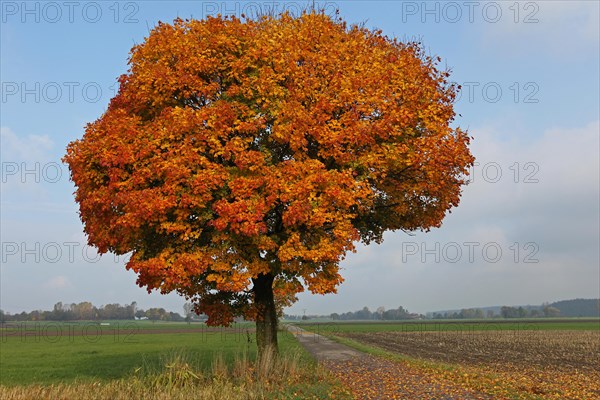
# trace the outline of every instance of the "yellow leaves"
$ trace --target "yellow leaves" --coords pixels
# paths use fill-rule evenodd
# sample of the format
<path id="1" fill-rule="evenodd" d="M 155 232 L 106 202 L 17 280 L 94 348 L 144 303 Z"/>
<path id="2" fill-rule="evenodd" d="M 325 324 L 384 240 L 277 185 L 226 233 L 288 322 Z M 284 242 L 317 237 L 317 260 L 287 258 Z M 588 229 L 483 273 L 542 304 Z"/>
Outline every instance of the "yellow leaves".
<path id="1" fill-rule="evenodd" d="M 350 386 L 358 398 L 391 398 L 392 394 L 403 398 L 435 398 L 554 399 L 595 399 L 600 391 L 600 372 L 597 367 L 598 331 L 509 330 L 495 331 L 452 331 L 436 328 L 432 326 L 430 332 L 419 330 L 412 332 L 349 332 L 342 335 L 368 345 L 383 348 L 389 352 L 403 355 L 403 361 L 393 361 L 381 359 L 359 359 L 360 363 L 352 362 L 331 365 L 334 373 Z M 380 385 L 372 385 L 374 375 Z"/>
<path id="2" fill-rule="evenodd" d="M 290 236 L 284 244 L 279 247 L 278 252 L 278 256 L 279 260 L 283 263 L 287 263 L 300 256 L 301 254 L 299 250 L 297 249 L 301 247 L 300 234 L 294 231 Z"/>
<path id="3" fill-rule="evenodd" d="M 222 231 L 229 230 L 234 233 L 246 236 L 257 236 L 266 232 L 266 227 L 263 220 L 268 208 L 263 199 L 253 197 L 248 199 L 246 198 L 229 202 L 225 200 L 219 200 L 214 205 L 214 210 L 218 215 L 213 224 L 214 227 Z"/>
<path id="4" fill-rule="evenodd" d="M 320 294 L 337 293 L 337 287 L 345 280 L 339 275 L 336 263 L 326 263 L 322 265 L 322 269 L 312 274 L 303 275 L 303 278 L 310 291 L 314 294 Z"/>
<path id="5" fill-rule="evenodd" d="M 447 210 L 458 203 L 460 189 L 472 159 L 467 133 L 451 127 L 455 89 L 446 85 L 447 72 L 440 72 L 418 43 L 402 43 L 361 27 L 347 27 L 344 22 L 313 11 L 295 18 L 287 14 L 251 20 L 218 17 L 201 20 L 176 20 L 171 24 L 160 23 L 141 44 L 132 48 L 128 72 L 119 78 L 120 88 L 105 114 L 87 126 L 84 138 L 69 145 L 65 158 L 77 188 L 76 197 L 90 242 L 103 251 L 134 252 L 130 267 L 138 273 L 140 285 L 176 291 L 208 301 L 207 312 L 224 314 L 210 322 L 229 321 L 233 314 L 225 308 L 230 295 L 245 290 L 251 277 L 269 273 L 300 278 L 316 293 L 333 292 L 341 280 L 335 267 L 357 240 L 381 240 L 386 229 L 426 229 L 439 225 Z"/>

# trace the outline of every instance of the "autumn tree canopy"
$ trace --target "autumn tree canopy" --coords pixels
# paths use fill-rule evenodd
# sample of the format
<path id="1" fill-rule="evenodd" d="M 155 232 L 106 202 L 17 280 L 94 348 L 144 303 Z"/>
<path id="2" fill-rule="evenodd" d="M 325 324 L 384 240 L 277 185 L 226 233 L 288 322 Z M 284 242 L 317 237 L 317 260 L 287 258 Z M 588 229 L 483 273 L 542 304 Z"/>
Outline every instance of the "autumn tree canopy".
<path id="1" fill-rule="evenodd" d="M 69 144 L 66 155 L 88 241 L 101 252 L 132 253 L 126 267 L 138 273 L 138 285 L 164 293 L 176 291 L 195 304 L 198 312 L 207 313 L 209 324 L 229 324 L 237 314 L 257 320 L 259 346 L 274 344 L 275 308 L 306 288 L 313 293 L 332 293 L 343 280 L 338 271 L 339 263 L 357 242 L 380 242 L 386 230 L 425 230 L 439 226 L 448 210 L 457 204 L 472 161 L 467 133 L 451 126 L 456 88 L 448 82 L 448 71 L 438 69 L 439 60 L 426 55 L 419 43 L 404 43 L 316 12 L 309 12 L 295 18 L 287 14 L 251 20 L 223 17 L 159 23 L 142 43 L 132 48 L 129 71 L 120 77 L 120 89 L 101 118 L 87 125 L 84 137 Z"/>

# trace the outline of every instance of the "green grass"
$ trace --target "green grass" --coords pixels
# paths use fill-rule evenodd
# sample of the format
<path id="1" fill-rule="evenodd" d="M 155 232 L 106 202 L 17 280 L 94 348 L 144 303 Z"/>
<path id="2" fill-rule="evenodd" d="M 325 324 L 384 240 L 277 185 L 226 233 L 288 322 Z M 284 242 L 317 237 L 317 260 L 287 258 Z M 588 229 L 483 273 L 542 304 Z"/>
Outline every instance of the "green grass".
<path id="1" fill-rule="evenodd" d="M 256 346 L 253 332 L 249 333 L 250 343 L 245 329 L 206 331 L 199 333 L 177 333 L 143 334 L 144 330 L 158 328 L 151 323 L 141 323 L 134 330 L 129 327 L 110 332 L 94 330 L 90 328 L 85 335 L 68 335 L 69 331 L 63 330 L 63 336 L 44 336 L 40 332 L 56 330 L 59 325 L 46 325 L 39 323 L 37 332 L 34 325 L 28 325 L 28 335 L 12 337 L 0 336 L 0 385 L 51 384 L 78 381 L 103 381 L 124 378 L 141 366 L 149 369 L 162 367 L 166 357 L 174 353 L 185 353 L 194 364 L 192 368 L 202 371 L 209 370 L 216 355 L 222 356 L 226 364 L 230 365 L 236 357 L 245 353 L 250 360 L 256 358 Z M 297 341 L 287 333 L 281 333 L 279 338 L 281 353 L 287 353 L 300 350 Z M 181 324 L 163 324 L 163 328 L 182 328 Z M 310 356 L 303 354 L 304 361 L 308 360 Z M 15 330 L 14 326 L 6 329 Z M 81 324 L 78 329 L 85 325 Z"/>
<path id="2" fill-rule="evenodd" d="M 322 368 L 314 360 L 287 331 L 281 331 L 278 338 L 281 357 L 266 362 L 256 362 L 256 344 L 251 324 L 238 324 L 232 329 L 207 328 L 201 332 L 176 333 L 188 324 L 136 322 L 135 329 L 122 321 L 115 321 L 108 326 L 91 323 L 28 323 L 24 325 L 5 326 L 0 339 L 0 398 L 18 400 L 35 398 L 40 400 L 81 398 L 92 399 L 129 400 L 137 398 L 158 399 L 185 399 L 194 398 L 226 400 L 277 399 L 351 399 L 347 391 Z M 55 332 L 62 329 L 63 336 L 45 336 L 45 332 Z M 20 333 L 18 329 L 27 330 L 26 334 L 9 337 L 7 333 Z M 155 328 L 174 331 L 150 334 Z M 192 324 L 192 328 L 202 328 L 200 324 Z"/>
<path id="3" fill-rule="evenodd" d="M 399 322 L 379 321 L 361 321 L 314 323 L 304 323 L 300 322 L 294 323 L 303 328 L 317 333 L 332 334 L 346 332 L 383 332 L 390 331 L 413 332 L 438 331 L 473 331 L 496 330 L 509 330 L 513 331 L 524 330 L 600 330 L 600 319 L 569 319 L 501 320 L 432 320 Z"/>
<path id="4" fill-rule="evenodd" d="M 210 400 L 352 399 L 351 395 L 306 353 L 292 335 L 282 332 L 279 337 L 281 357 L 266 357 L 255 363 L 255 344 L 221 337 L 218 333 L 199 342 L 197 334 L 171 334 L 141 335 L 144 339 L 134 343 L 118 344 L 107 338 L 91 345 L 83 340 L 61 343 L 19 343 L 13 338 L 4 342 L 2 348 L 0 398 L 8 400 L 50 399 L 129 400 L 138 398 L 164 400 L 196 398 Z"/>
<path id="5" fill-rule="evenodd" d="M 234 323 L 230 328 L 214 327 L 208 327 L 202 322 L 194 322 L 190 323 L 182 322 L 153 322 L 145 320 L 140 321 L 120 320 L 108 320 L 104 321 L 20 321 L 10 322 L 0 325 L 0 331 L 9 334 L 15 332 L 19 334 L 29 332 L 43 334 L 47 333 L 51 334 L 60 333 L 67 335 L 79 334 L 84 333 L 90 335 L 100 332 L 103 334 L 112 334 L 114 330 L 118 330 L 123 334 L 132 334 L 155 330 L 184 330 L 229 331 L 234 330 L 243 331 L 254 328 L 254 323 L 250 322 Z"/>

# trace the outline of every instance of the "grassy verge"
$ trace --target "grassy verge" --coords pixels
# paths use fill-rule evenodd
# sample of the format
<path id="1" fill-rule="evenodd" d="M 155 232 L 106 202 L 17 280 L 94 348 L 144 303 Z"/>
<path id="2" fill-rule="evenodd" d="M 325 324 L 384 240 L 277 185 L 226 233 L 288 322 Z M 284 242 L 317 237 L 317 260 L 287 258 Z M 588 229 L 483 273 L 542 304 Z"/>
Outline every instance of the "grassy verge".
<path id="1" fill-rule="evenodd" d="M 137 369 L 127 378 L 105 382 L 74 382 L 66 384 L 15 386 L 11 387 L 0 386 L 0 398 L 8 400 L 35 399 L 117 399 L 213 399 L 217 400 L 258 399 L 341 399 L 348 398 L 342 390 L 337 389 L 324 372 L 314 365 L 305 365 L 298 355 L 290 354 L 258 364 L 249 360 L 243 354 L 236 358 L 231 366 L 227 365 L 223 358 L 218 356 L 214 358 L 211 371 L 197 371 L 191 365 L 195 361 L 183 353 L 174 353 L 165 359 L 164 365 L 158 370 L 154 368 L 147 370 L 143 367 Z"/>

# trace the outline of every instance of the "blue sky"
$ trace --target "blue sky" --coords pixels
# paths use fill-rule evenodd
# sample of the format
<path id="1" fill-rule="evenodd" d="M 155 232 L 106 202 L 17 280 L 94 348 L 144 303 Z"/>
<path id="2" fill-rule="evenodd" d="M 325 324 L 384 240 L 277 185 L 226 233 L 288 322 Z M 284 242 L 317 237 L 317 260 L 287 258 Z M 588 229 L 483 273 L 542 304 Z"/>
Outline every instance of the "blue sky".
<path id="1" fill-rule="evenodd" d="M 478 2 L 342 1 L 316 3 L 331 14 L 337 8 L 346 21 L 381 29 L 389 36 L 420 39 L 431 54 L 439 55 L 453 72 L 452 79 L 464 86 L 463 95 L 456 105 L 458 125 L 469 130 L 474 139 L 472 150 L 477 159 L 472 182 L 466 189 L 460 206 L 448 216 L 442 228 L 423 234 L 388 233 L 382 246 L 360 247 L 342 263 L 345 281 L 337 295 L 318 296 L 304 295 L 288 312 L 327 313 L 368 307 L 405 307 L 415 312 L 497 304 L 534 304 L 571 297 L 600 297 L 599 214 L 599 114 L 600 104 L 599 3 L 594 1 Z M 176 16 L 200 18 L 217 12 L 253 15 L 258 9 L 296 12 L 303 2 L 100 1 L 68 2 L 3 1 L 0 5 L 1 140 L 2 158 L 0 308 L 10 312 L 50 307 L 59 300 L 68 303 L 90 300 L 96 304 L 137 302 L 142 309 L 156 305 L 180 312 L 184 300 L 175 295 L 150 295 L 135 285 L 135 276 L 124 269 L 124 260 L 108 256 L 96 261 L 94 250 L 87 251 L 67 171 L 60 161 L 68 142 L 82 136 L 84 125 L 100 116 L 114 92 L 116 77 L 127 71 L 127 57 L 132 44 L 140 43 L 158 21 L 171 22 Z"/>

